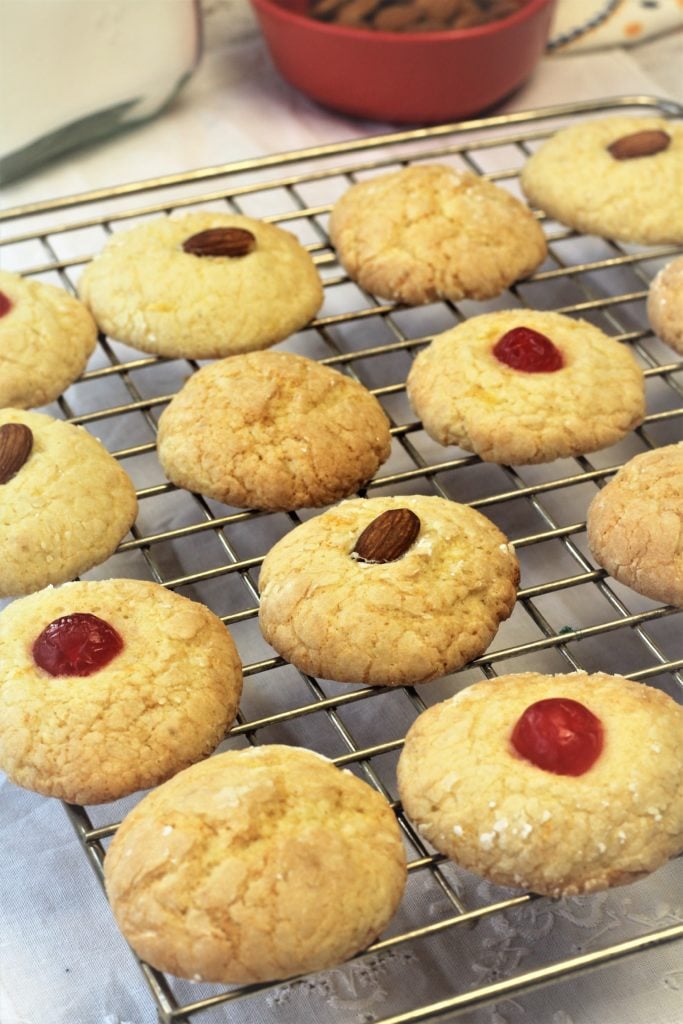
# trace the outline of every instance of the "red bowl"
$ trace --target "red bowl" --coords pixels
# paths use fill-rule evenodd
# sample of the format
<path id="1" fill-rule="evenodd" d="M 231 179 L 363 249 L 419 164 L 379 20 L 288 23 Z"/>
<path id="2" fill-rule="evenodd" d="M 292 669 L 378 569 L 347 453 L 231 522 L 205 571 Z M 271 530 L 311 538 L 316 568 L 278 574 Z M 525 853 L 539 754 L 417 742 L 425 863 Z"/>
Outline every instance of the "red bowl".
<path id="1" fill-rule="evenodd" d="M 399 33 L 351 28 L 317 20 L 305 15 L 309 0 L 251 0 L 275 65 L 286 80 L 323 105 L 353 116 L 404 123 L 434 123 L 460 119 L 488 109 L 519 87 L 529 77 L 546 46 L 555 0 L 529 0 L 520 10 L 505 19 L 474 28 L 448 31 Z"/>

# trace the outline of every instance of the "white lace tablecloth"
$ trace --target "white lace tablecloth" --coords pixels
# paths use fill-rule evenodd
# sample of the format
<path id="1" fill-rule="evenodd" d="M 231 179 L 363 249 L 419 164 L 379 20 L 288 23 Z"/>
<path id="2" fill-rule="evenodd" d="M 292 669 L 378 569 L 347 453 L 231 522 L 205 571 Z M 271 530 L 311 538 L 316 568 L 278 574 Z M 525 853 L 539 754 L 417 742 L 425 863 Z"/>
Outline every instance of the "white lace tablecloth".
<path id="1" fill-rule="evenodd" d="M 156 1018 L 152 1000 L 132 956 L 114 924 L 103 895 L 59 803 L 15 788 L 0 777 L 0 1019 L 3 1024 L 153 1024 Z M 364 1024 L 391 1014 L 407 992 L 417 1006 L 452 990 L 455 976 L 458 990 L 535 966 L 540 955 L 551 960 L 553 948 L 582 952 L 629 936 L 632 929 L 663 927 L 683 921 L 683 908 L 671 864 L 651 879 L 612 893 L 554 903 L 542 900 L 491 918 L 466 931 L 452 928 L 432 941 L 432 974 L 420 974 L 408 943 L 382 956 L 356 961 L 301 984 L 280 986 L 256 1014 L 252 1003 L 234 1005 L 229 1013 L 201 1016 L 201 1021 L 229 1020 L 235 1024 Z M 392 126 L 364 123 L 327 113 L 281 82 L 246 18 L 242 38 L 211 39 L 199 71 L 171 109 L 151 123 L 58 162 L 5 189 L 3 203 L 11 205 L 228 161 L 378 133 Z M 683 973 L 679 947 L 670 945 L 511 1001 L 469 1012 L 457 1019 L 472 1024 L 679 1024 L 683 1017 Z M 667 90 L 642 71 L 635 50 L 545 58 L 533 79 L 503 109 L 518 110 L 577 100 L 640 93 L 663 96 Z M 440 918 L 439 897 L 417 887 L 410 894 L 416 906 L 403 908 L 404 920 Z M 680 38 L 661 41 L 658 61 L 649 43 L 646 62 L 675 84 L 671 63 L 679 52 Z M 466 881 L 468 904 L 490 902 L 491 888 L 473 877 Z M 209 30 L 219 35 L 219 23 L 208 21 Z M 683 101 L 683 77 L 676 98 Z"/>

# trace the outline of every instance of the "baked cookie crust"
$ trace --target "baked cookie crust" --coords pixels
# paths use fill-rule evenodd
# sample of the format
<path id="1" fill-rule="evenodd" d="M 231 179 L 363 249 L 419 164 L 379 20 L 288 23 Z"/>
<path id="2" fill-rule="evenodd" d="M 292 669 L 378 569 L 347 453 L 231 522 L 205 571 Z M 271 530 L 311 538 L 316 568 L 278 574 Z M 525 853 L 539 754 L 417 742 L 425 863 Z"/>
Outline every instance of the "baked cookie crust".
<path id="1" fill-rule="evenodd" d="M 480 874 L 496 884 L 523 888 L 554 897 L 590 892 L 630 882 L 654 870 L 683 848 L 683 708 L 659 690 L 612 675 L 577 673 L 564 675 L 514 674 L 480 682 L 421 714 L 408 732 L 398 766 L 399 792 L 407 815 L 416 823 L 422 835 L 438 850 L 464 868 Z M 532 703 L 562 696 L 581 703 L 600 719 L 604 732 L 604 748 L 590 770 L 579 776 L 563 775 L 541 769 L 518 754 L 509 741 L 518 718 Z"/>
<path id="2" fill-rule="evenodd" d="M 359 383 L 333 369 L 301 356 L 284 352 L 261 352 L 232 357 L 202 368 L 189 379 L 160 416 L 158 442 L 159 459 L 168 478 L 176 485 L 233 506 L 277 510 L 324 506 L 355 492 L 368 481 L 391 452 L 390 422 L 377 399 Z"/>
<path id="3" fill-rule="evenodd" d="M 101 253 L 85 268 L 78 284 L 79 296 L 88 305 L 102 331 L 143 351 L 167 357 L 217 358 L 271 346 L 308 324 L 323 302 L 322 284 L 312 258 L 294 235 L 276 226 L 252 218 L 217 212 L 197 212 L 178 217 L 159 218 L 113 235 Z M 244 255 L 199 255 L 183 250 L 183 243 L 201 232 L 229 228 L 252 233 L 256 245 Z"/>
<path id="4" fill-rule="evenodd" d="M 0 765 L 14 783 L 42 794 L 81 804 L 100 804 L 158 784 L 214 750 L 234 720 L 242 687 L 241 665 L 232 639 L 220 619 L 206 607 L 149 582 L 119 579 L 69 583 L 12 602 L 0 615 Z M 37 665 L 31 652 L 35 640 L 52 621 L 76 613 L 94 614 L 114 628 L 123 640 L 123 649 L 107 664 L 89 676 L 53 676 Z"/>
<path id="5" fill-rule="evenodd" d="M 334 204 L 328 229 L 340 261 L 352 279 L 374 295 L 410 305 L 420 305 L 442 299 L 487 299 L 497 295 L 512 283 L 531 274 L 546 257 L 547 248 L 542 228 L 527 206 L 504 189 L 467 171 L 458 171 L 442 164 L 414 165 L 355 184 Z"/>
<path id="6" fill-rule="evenodd" d="M 683 442 L 640 454 L 626 463 L 592 500 L 587 512 L 587 533 L 590 550 L 597 561 L 613 577 L 637 592 L 654 600 L 683 607 Z"/>
<path id="7" fill-rule="evenodd" d="M 370 786 L 311 751 L 277 745 L 221 753 L 185 771 L 151 793 L 124 819 L 107 853 L 104 870 L 107 893 L 119 927 L 138 955 L 158 968 L 188 979 L 229 983 L 264 982 L 331 967 L 366 947 L 383 930 L 401 900 L 406 878 L 406 860 L 397 822 L 386 800 Z"/>
<path id="8" fill-rule="evenodd" d="M 267 552 L 259 578 L 261 597 L 259 620 L 263 635 L 279 654 L 306 673 L 342 682 L 389 686 L 425 682 L 455 670 L 487 649 L 500 624 L 513 611 L 519 574 L 518 562 L 506 538 L 490 520 L 474 510 L 442 498 L 420 495 L 349 500 L 295 528 Z M 361 561 L 353 551 L 360 535 L 381 513 L 406 508 L 419 518 L 420 528 L 416 540 L 401 558 L 382 564 Z"/>
<path id="9" fill-rule="evenodd" d="M 406 380 L 409 400 L 429 436 L 443 445 L 454 444 L 479 456 L 485 461 L 517 465 L 545 462 L 597 450 L 617 442 L 643 421 L 645 413 L 644 375 L 629 349 L 590 324 L 561 314 L 520 309 L 486 314 L 472 318 L 435 338 L 416 358 Z M 565 364 L 558 371 L 530 373 L 514 369 L 495 358 L 493 348 L 507 331 L 520 327 L 530 328 L 548 337 L 559 351 Z"/>
<path id="10" fill-rule="evenodd" d="M 647 302 L 647 311 L 650 324 L 657 335 L 676 352 L 683 355 L 683 254 L 661 269 L 650 284 Z"/>
<path id="11" fill-rule="evenodd" d="M 521 186 L 530 203 L 544 211 L 547 215 L 580 232 L 648 245 L 648 244 L 683 243 L 683 124 L 661 118 L 618 115 L 575 124 L 559 131 L 542 145 L 527 161 L 521 172 Z M 665 132 L 670 138 L 669 147 L 653 154 L 629 159 L 616 159 L 607 148 L 621 138 L 641 132 Z"/>
<path id="12" fill-rule="evenodd" d="M 81 375 L 97 343 L 97 327 L 89 311 L 80 301 L 61 288 L 0 270 L 0 291 L 10 303 L 8 311 L 0 317 L 0 407 L 28 408 L 46 405 L 54 400 Z"/>

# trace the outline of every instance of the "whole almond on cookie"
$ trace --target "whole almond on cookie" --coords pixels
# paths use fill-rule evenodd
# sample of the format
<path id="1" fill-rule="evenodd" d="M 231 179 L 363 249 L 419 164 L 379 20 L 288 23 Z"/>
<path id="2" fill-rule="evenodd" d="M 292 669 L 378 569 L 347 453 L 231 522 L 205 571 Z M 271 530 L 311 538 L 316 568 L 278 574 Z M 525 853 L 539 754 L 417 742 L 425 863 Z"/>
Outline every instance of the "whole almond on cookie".
<path id="1" fill-rule="evenodd" d="M 237 227 L 218 227 L 204 230 L 190 237 L 183 242 L 183 250 L 190 254 L 202 257 L 207 256 L 218 256 L 241 257 L 246 255 L 254 249 L 256 244 L 255 236 L 249 230 Z"/>
<path id="2" fill-rule="evenodd" d="M 644 130 L 618 138 L 606 148 L 616 160 L 623 160 L 650 156 L 667 149 L 671 142 L 671 138 L 666 132 L 659 130 Z"/>
<path id="3" fill-rule="evenodd" d="M 420 519 L 415 513 L 406 508 L 388 509 L 375 518 L 362 532 L 353 549 L 359 560 L 366 562 L 383 563 L 395 561 L 403 556 L 416 540 L 420 530 Z"/>
<path id="4" fill-rule="evenodd" d="M 27 460 L 31 452 L 33 444 L 33 434 L 29 427 L 20 423 L 6 423 L 0 427 L 0 484 L 5 484 L 18 472 Z"/>

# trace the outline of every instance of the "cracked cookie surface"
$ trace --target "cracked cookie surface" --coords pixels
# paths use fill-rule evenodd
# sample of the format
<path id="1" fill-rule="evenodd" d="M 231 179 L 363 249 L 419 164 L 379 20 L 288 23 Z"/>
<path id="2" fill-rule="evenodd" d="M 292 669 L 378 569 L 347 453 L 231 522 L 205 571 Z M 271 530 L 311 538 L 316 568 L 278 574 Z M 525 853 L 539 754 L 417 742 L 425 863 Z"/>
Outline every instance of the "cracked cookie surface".
<path id="1" fill-rule="evenodd" d="M 629 349 L 587 322 L 552 312 L 509 310 L 476 316 L 440 335 L 416 357 L 407 379 L 408 398 L 430 437 L 444 445 L 455 444 L 485 460 L 505 464 L 533 464 L 590 452 L 617 442 L 641 422 L 645 414 L 644 375 Z M 564 366 L 554 372 L 522 372 L 499 361 L 492 351 L 505 332 L 521 327 L 531 328 L 547 337 L 561 354 Z"/>
<path id="2" fill-rule="evenodd" d="M 391 441 L 389 422 L 378 400 L 358 382 L 312 360 L 287 352 L 261 352 L 232 357 L 202 368 L 188 380 L 160 417 L 157 449 L 164 472 L 174 484 L 237 507 L 284 510 L 327 505 L 358 490 L 389 456 Z"/>
<path id="3" fill-rule="evenodd" d="M 616 115 L 573 125 L 559 131 L 544 143 L 526 162 L 521 173 L 521 185 L 529 201 L 551 217 L 583 233 L 644 244 L 683 243 L 683 205 L 680 198 L 683 193 L 683 125 L 661 118 Z M 608 147 L 619 139 L 643 131 L 666 132 L 671 140 L 668 148 L 648 156 L 620 160 L 613 157 Z"/>
<path id="4" fill-rule="evenodd" d="M 541 226 L 526 205 L 502 188 L 471 173 L 436 164 L 409 167 L 354 184 L 334 205 L 328 228 L 339 259 L 351 278 L 371 293 L 401 303 L 417 305 L 444 299 L 488 299 L 498 294 L 515 281 L 531 274 L 546 256 L 547 247 Z"/>
<path id="5" fill-rule="evenodd" d="M 477 683 L 421 714 L 408 732 L 398 766 L 399 792 L 407 815 L 416 823 L 422 835 L 437 849 L 464 868 L 480 874 L 496 884 L 519 887 L 555 897 L 594 891 L 630 882 L 658 867 L 683 848 L 683 708 L 659 690 L 614 675 L 577 673 L 553 676 L 531 673 L 514 674 Z M 604 747 L 591 768 L 580 776 L 563 775 L 541 769 L 514 751 L 511 734 L 522 713 L 535 702 L 560 697 L 580 702 L 600 720 L 604 733 Z"/>
<path id="6" fill-rule="evenodd" d="M 312 258 L 294 235 L 276 226 L 244 216 L 213 212 L 197 212 L 178 217 L 160 218 L 113 235 L 101 253 L 86 267 L 78 284 L 79 295 L 90 308 L 102 331 L 143 351 L 168 357 L 217 358 L 271 346 L 308 324 L 323 302 L 322 284 Z M 256 246 L 244 256 L 199 256 L 183 250 L 183 243 L 197 233 L 218 228 L 235 228 L 252 233 Z"/>
<path id="7" fill-rule="evenodd" d="M 386 686 L 424 682 L 453 671 L 484 651 L 514 606 L 519 575 L 518 562 L 505 537 L 491 521 L 474 510 L 439 497 L 405 496 L 349 500 L 295 528 L 267 552 L 259 578 L 261 597 L 259 620 L 265 639 L 290 663 L 312 675 L 344 682 Z M 420 530 L 414 542 L 401 558 L 384 564 L 360 561 L 352 552 L 361 533 L 380 513 L 399 508 L 411 510 L 420 520 Z"/>
<path id="8" fill-rule="evenodd" d="M 0 407 L 28 408 L 46 405 L 61 395 L 82 373 L 97 342 L 97 327 L 90 313 L 82 303 L 63 289 L 45 283 L 24 278 L 16 274 L 0 271 L 0 291 L 9 307 L 0 318 Z"/>
<path id="9" fill-rule="evenodd" d="M 683 442 L 643 453 L 628 461 L 592 500 L 587 513 L 587 531 L 589 547 L 596 560 L 617 580 L 651 599 L 683 607 Z"/>
<path id="10" fill-rule="evenodd" d="M 406 879 L 406 861 L 398 825 L 388 802 L 369 785 L 312 752 L 299 748 L 271 745 L 221 753 L 185 771 L 151 793 L 124 819 L 107 853 L 104 870 L 107 893 L 119 927 L 138 955 L 158 968 L 194 980 L 240 983 L 267 981 L 331 967 L 366 947 L 385 927 L 401 899 Z"/>
<path id="11" fill-rule="evenodd" d="M 82 428 L 42 414 L 13 409 L 0 409 L 0 424 L 17 423 L 27 426 L 33 434 L 33 446 L 29 458 L 14 476 L 0 487 L 0 597 L 25 595 L 49 585 L 68 581 L 110 557 L 135 520 L 137 512 L 136 492 L 132 482 L 122 467 L 95 437 Z"/>
<path id="12" fill-rule="evenodd" d="M 234 720 L 241 692 L 241 666 L 233 641 L 220 619 L 204 606 L 146 581 L 116 579 L 101 581 L 68 583 L 13 602 L 0 614 L 0 765 L 13 782 L 28 789 L 74 803 L 91 804 L 106 802 L 154 785 L 208 754 L 217 746 Z M 52 676 L 37 664 L 32 654 L 33 643 L 52 621 L 76 613 L 96 615 L 116 630 L 123 642 L 123 649 L 105 666 L 87 676 Z"/>
<path id="13" fill-rule="evenodd" d="M 679 256 L 661 269 L 651 282 L 647 302 L 647 311 L 650 324 L 655 332 L 661 339 L 678 353 L 683 354 L 683 256 Z"/>

